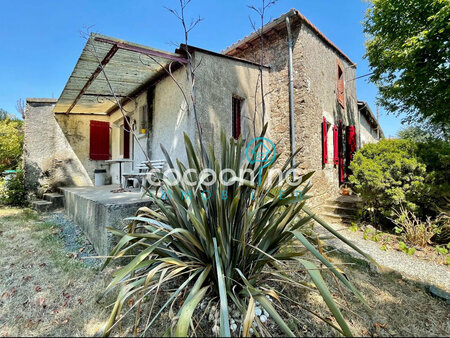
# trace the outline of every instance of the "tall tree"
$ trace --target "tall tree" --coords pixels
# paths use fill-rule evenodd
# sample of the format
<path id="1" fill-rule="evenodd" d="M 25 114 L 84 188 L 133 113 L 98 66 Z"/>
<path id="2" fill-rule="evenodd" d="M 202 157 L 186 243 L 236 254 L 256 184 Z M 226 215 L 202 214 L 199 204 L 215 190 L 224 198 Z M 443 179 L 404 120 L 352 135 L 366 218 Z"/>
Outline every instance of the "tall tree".
<path id="1" fill-rule="evenodd" d="M 23 121 L 19 120 L 14 116 L 9 114 L 4 110 L 0 108 L 0 173 L 5 170 L 16 168 L 20 161 L 22 153 L 23 137 L 23 133 L 22 129 Z"/>
<path id="2" fill-rule="evenodd" d="M 450 22 L 450 0 L 370 0 L 372 5 L 367 11 L 364 23 L 364 30 L 368 35 L 366 56 L 373 71 L 371 79 L 379 88 L 379 101 L 388 111 L 398 114 L 402 113 L 406 115 L 405 122 L 431 123 L 439 128 L 448 130 L 450 126 Z"/>

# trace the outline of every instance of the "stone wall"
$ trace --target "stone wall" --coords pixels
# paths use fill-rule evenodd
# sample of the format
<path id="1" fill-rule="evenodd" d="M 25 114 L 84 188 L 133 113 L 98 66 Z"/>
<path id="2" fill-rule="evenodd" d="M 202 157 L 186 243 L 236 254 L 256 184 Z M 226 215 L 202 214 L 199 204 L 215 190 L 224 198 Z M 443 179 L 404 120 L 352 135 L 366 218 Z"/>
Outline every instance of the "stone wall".
<path id="1" fill-rule="evenodd" d="M 31 192 L 37 192 L 40 187 L 51 190 L 59 186 L 70 185 L 92 185 L 92 179 L 86 170 L 84 165 L 71 144 L 77 136 L 66 132 L 62 130 L 55 117 L 53 110 L 56 100 L 52 99 L 27 99 L 25 115 L 24 134 L 24 160 L 25 182 L 27 189 Z"/>
<path id="2" fill-rule="evenodd" d="M 332 124 L 337 124 L 341 118 L 345 125 L 354 125 L 358 128 L 358 114 L 355 83 L 355 69 L 353 65 L 320 37 L 308 26 L 297 20 L 292 23 L 293 48 L 295 122 L 295 139 L 296 147 L 302 148 L 295 161 L 301 162 L 299 169 L 303 172 L 313 171 L 314 194 L 321 197 L 316 199 L 317 203 L 327 198 L 338 194 L 339 189 L 337 169 L 333 164 L 322 165 L 322 147 L 321 124 L 324 116 Z M 281 161 L 287 159 L 291 153 L 290 144 L 288 51 L 287 30 L 283 29 L 276 32 L 269 32 L 265 40 L 264 63 L 271 66 L 270 79 L 266 91 L 269 95 L 271 105 L 272 127 L 272 137 L 277 146 L 277 151 L 282 152 Z M 341 107 L 337 100 L 337 65 L 339 61 L 344 69 L 345 83 L 345 108 Z M 259 63 L 260 48 L 257 42 L 251 47 L 243 50 L 235 56 Z M 332 140 L 331 127 L 328 140 Z M 331 160 L 333 154 L 329 151 L 328 156 Z"/>

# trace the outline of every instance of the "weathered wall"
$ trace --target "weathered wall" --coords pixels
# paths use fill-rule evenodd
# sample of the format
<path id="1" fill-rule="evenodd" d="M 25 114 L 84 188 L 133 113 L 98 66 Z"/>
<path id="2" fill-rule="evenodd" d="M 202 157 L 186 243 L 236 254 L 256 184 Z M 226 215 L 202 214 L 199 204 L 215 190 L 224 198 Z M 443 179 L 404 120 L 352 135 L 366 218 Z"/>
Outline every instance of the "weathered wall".
<path id="1" fill-rule="evenodd" d="M 225 131 L 228 138 L 232 138 L 232 97 L 236 96 L 243 100 L 241 108 L 241 132 L 244 138 L 248 140 L 260 134 L 262 127 L 262 117 L 261 94 L 259 90 L 259 66 L 232 59 L 196 51 L 194 63 L 199 64 L 196 75 L 196 85 L 198 89 L 196 95 L 199 118 L 202 124 L 204 139 L 218 147 L 219 144 L 221 129 Z M 266 108 L 265 121 L 271 124 L 270 101 L 266 100 Z M 263 78 L 267 83 L 269 73 L 268 68 L 263 68 Z"/>
<path id="2" fill-rule="evenodd" d="M 165 158 L 161 148 L 161 144 L 166 149 L 174 162 L 175 164 L 175 159 L 179 159 L 183 164 L 187 162 L 184 143 L 184 132 L 193 139 L 195 135 L 195 123 L 194 114 L 192 108 L 188 111 L 186 102 L 181 91 L 171 77 L 167 77 L 156 85 L 153 104 L 154 108 L 152 126 L 153 135 L 150 136 L 151 154 L 153 160 L 164 160 Z M 189 88 L 185 70 L 181 68 L 172 74 L 189 98 Z"/>
<path id="3" fill-rule="evenodd" d="M 260 92 L 256 91 L 259 70 L 257 66 L 228 58 L 198 51 L 195 51 L 193 62 L 196 67 L 196 99 L 198 115 L 201 125 L 205 146 L 212 144 L 217 146 L 222 126 L 230 138 L 232 130 L 232 98 L 235 94 L 244 100 L 241 113 L 242 132 L 245 137 L 249 138 L 253 137 L 255 128 L 253 121 L 257 121 L 256 131 L 259 135 L 261 127 L 261 119 Z M 186 102 L 179 88 L 170 77 L 166 77 L 156 84 L 154 92 L 152 128 L 149 132 L 150 158 L 154 160 L 165 159 L 161 146 L 165 147 L 174 161 L 178 157 L 182 162 L 187 163 L 183 133 L 187 133 L 193 139 L 198 134 L 192 107 L 188 111 Z M 112 158 L 121 157 L 120 144 L 120 127 L 123 122 L 123 115 L 117 110 L 111 117 L 112 135 Z M 140 125 L 140 106 L 147 104 L 147 93 L 143 93 L 133 102 L 128 104 L 124 107 L 130 117 L 132 124 Z M 188 97 L 190 88 L 184 69 L 178 69 L 173 75 Z M 111 172 L 114 183 L 118 182 L 118 165 L 111 165 Z M 270 103 L 266 105 L 266 120 L 270 122 Z M 143 139 L 142 143 L 145 148 L 145 135 L 139 135 L 139 128 L 136 128 L 137 137 Z M 124 163 L 123 168 L 124 172 L 131 170 L 131 165 Z M 264 69 L 264 75 L 268 82 L 268 70 Z M 134 140 L 134 151 L 140 151 Z M 255 104 L 257 112 L 255 116 Z"/>
<path id="4" fill-rule="evenodd" d="M 90 186 L 94 180 L 94 169 L 109 169 L 109 166 L 102 160 L 90 160 L 90 120 L 109 122 L 109 117 L 96 115 L 97 116 L 88 115 L 86 116 L 70 114 L 53 114 L 70 147 L 77 157 L 91 181 Z M 81 184 L 74 184 L 73 185 L 78 186 Z"/>
<path id="5" fill-rule="evenodd" d="M 361 138 L 361 147 L 369 143 L 374 143 L 378 142 L 377 131 L 377 130 L 372 127 L 369 123 L 365 116 L 362 114 L 360 114 L 361 132 L 360 136 Z"/>
<path id="6" fill-rule="evenodd" d="M 313 177 L 314 191 L 317 196 L 322 196 L 317 201 L 322 200 L 338 193 L 338 182 L 337 169 L 332 164 L 322 165 L 321 134 L 321 123 L 324 116 L 333 124 L 337 124 L 340 118 L 347 125 L 355 125 L 358 129 L 358 120 L 355 81 L 351 81 L 355 76 L 355 70 L 348 61 L 327 44 L 314 32 L 307 26 L 296 21 L 292 26 L 293 44 L 294 91 L 295 117 L 295 139 L 296 147 L 302 148 L 296 159 L 301 162 L 300 168 L 303 172 L 312 170 L 316 172 Z M 282 30 L 265 40 L 265 63 L 270 65 L 271 69 L 269 85 L 266 90 L 269 94 L 271 104 L 272 124 L 272 139 L 277 143 L 277 151 L 282 152 L 281 161 L 285 160 L 290 154 L 289 119 L 289 87 L 288 64 L 288 42 L 286 30 Z M 345 109 L 341 108 L 337 100 L 337 63 L 338 59 L 344 68 L 345 84 Z M 259 47 L 257 44 L 245 50 L 235 56 L 258 62 L 260 53 Z M 332 151 L 327 154 L 332 158 Z"/>
<path id="7" fill-rule="evenodd" d="M 27 188 L 30 192 L 36 192 L 40 186 L 47 188 L 53 188 L 58 186 L 71 185 L 92 185 L 92 181 L 81 160 L 73 149 L 65 134 L 56 120 L 52 111 L 56 102 L 54 99 L 27 99 L 24 129 L 24 159 L 25 181 Z"/>

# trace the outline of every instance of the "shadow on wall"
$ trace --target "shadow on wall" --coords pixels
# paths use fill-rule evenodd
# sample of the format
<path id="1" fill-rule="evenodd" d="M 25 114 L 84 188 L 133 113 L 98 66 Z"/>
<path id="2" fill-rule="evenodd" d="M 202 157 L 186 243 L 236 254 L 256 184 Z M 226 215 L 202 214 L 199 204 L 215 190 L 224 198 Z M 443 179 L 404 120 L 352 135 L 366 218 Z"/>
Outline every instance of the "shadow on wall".
<path id="1" fill-rule="evenodd" d="M 92 181 L 89 176 L 79 157 L 74 150 L 70 141 L 63 130 L 64 124 L 61 127 L 52 111 L 52 106 L 29 104 L 25 120 L 24 168 L 25 170 L 25 184 L 30 193 L 37 192 L 42 192 L 55 190 L 58 186 L 93 186 Z"/>

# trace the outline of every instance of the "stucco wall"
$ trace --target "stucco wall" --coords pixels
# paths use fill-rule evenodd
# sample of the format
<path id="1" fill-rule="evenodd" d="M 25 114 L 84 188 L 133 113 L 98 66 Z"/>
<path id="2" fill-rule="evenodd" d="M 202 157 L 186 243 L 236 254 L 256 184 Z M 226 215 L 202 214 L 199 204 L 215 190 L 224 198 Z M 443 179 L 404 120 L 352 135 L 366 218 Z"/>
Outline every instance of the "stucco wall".
<path id="1" fill-rule="evenodd" d="M 262 117 L 261 94 L 259 90 L 259 66 L 197 51 L 195 55 L 194 63 L 200 65 L 197 69 L 195 84 L 197 89 L 196 94 L 199 117 L 201 122 L 204 139 L 217 146 L 219 145 L 221 129 L 225 131 L 228 138 L 232 138 L 232 99 L 234 95 L 242 100 L 241 113 L 241 132 L 244 139 L 251 139 L 260 134 L 262 127 Z M 271 111 L 270 100 L 266 98 L 265 121 L 271 123 Z M 263 78 L 267 83 L 269 73 L 268 68 L 263 69 Z"/>
<path id="2" fill-rule="evenodd" d="M 257 66 L 223 57 L 195 51 L 193 63 L 196 68 L 195 76 L 196 96 L 197 109 L 203 135 L 204 143 L 207 148 L 211 144 L 217 146 L 222 126 L 230 138 L 232 130 L 232 96 L 236 95 L 243 99 L 241 115 L 242 132 L 245 137 L 250 138 L 254 136 L 254 129 L 259 134 L 261 127 L 261 110 L 260 93 L 256 91 L 259 70 Z M 179 88 L 170 77 L 166 77 L 156 84 L 154 90 L 152 127 L 149 131 L 150 159 L 155 160 L 165 159 L 161 146 L 165 147 L 173 160 L 178 159 L 187 165 L 183 133 L 187 132 L 194 143 L 197 131 L 192 105 L 188 111 L 186 102 Z M 123 115 L 117 110 L 111 117 L 112 135 L 112 158 L 120 157 L 120 126 L 123 122 Z M 133 124 L 140 125 L 140 106 L 147 104 L 147 93 L 143 93 L 133 102 L 128 104 L 124 107 Z M 185 70 L 180 68 L 173 75 L 186 94 L 189 100 L 189 86 Z M 118 165 L 111 165 L 111 172 L 114 182 L 118 182 Z M 266 121 L 270 121 L 270 103 L 267 99 L 266 110 Z M 123 171 L 131 170 L 130 164 L 123 164 Z M 141 144 L 145 147 L 146 139 L 143 134 Z M 268 70 L 264 69 L 264 75 L 268 82 Z M 140 151 L 135 141 L 134 151 Z M 253 128 L 255 119 L 257 127 Z M 140 134 L 138 128 L 135 133 Z M 255 104 L 257 112 L 255 116 Z"/>
<path id="3" fill-rule="evenodd" d="M 91 160 L 89 155 L 90 153 L 90 120 L 109 122 L 109 116 L 89 115 L 86 116 L 70 114 L 54 114 L 55 118 L 66 139 L 69 144 L 71 149 L 76 155 L 81 164 L 84 168 L 91 182 L 90 183 L 94 182 L 94 169 L 104 169 L 109 170 L 109 166 L 102 160 Z M 80 184 L 72 184 L 76 186 L 80 186 Z"/>
<path id="4" fill-rule="evenodd" d="M 46 99 L 28 99 L 26 107 L 24 130 L 24 159 L 25 181 L 27 188 L 30 192 L 36 192 L 40 186 L 51 189 L 58 186 L 73 185 L 87 186 L 92 185 L 92 180 L 84 166 L 85 165 L 79 157 L 56 120 L 53 111 L 56 100 Z"/>
<path id="5" fill-rule="evenodd" d="M 365 144 L 378 142 L 377 131 L 377 130 L 372 127 L 364 116 L 364 115 L 360 114 L 361 130 L 361 146 L 364 146 Z"/>
<path id="6" fill-rule="evenodd" d="M 180 90 L 170 77 L 166 77 L 156 85 L 154 95 L 153 106 L 154 104 L 152 127 L 150 139 L 151 155 L 153 160 L 163 160 L 165 157 L 161 148 L 161 144 L 166 149 L 174 162 L 178 158 L 181 162 L 186 163 L 186 158 L 183 133 L 186 132 L 194 143 L 195 131 L 195 123 L 194 114 L 192 108 L 188 111 L 186 102 Z M 185 70 L 179 68 L 173 75 L 188 97 L 189 99 L 189 88 Z"/>
<path id="7" fill-rule="evenodd" d="M 294 90 L 295 116 L 295 139 L 296 147 L 302 148 L 296 159 L 300 164 L 300 169 L 304 172 L 314 170 L 313 182 L 315 194 L 321 197 L 318 201 L 328 198 L 338 193 L 338 171 L 332 164 L 322 165 L 321 134 L 321 123 L 324 116 L 333 124 L 337 124 L 340 118 L 347 125 L 355 125 L 358 129 L 358 120 L 355 81 L 351 81 L 355 76 L 355 69 L 343 57 L 320 38 L 307 26 L 296 21 L 292 26 L 293 44 Z M 290 154 L 290 145 L 288 53 L 288 42 L 286 30 L 282 30 L 265 40 L 265 64 L 271 65 L 270 83 L 266 90 L 269 94 L 272 113 L 272 138 L 277 144 L 277 151 L 284 153 L 279 160 L 283 163 Z M 345 109 L 341 108 L 337 100 L 337 61 L 341 62 L 344 69 L 345 87 Z M 260 53 L 258 43 L 243 51 L 235 56 L 258 62 Z M 327 154 L 332 158 L 332 151 Z"/>

